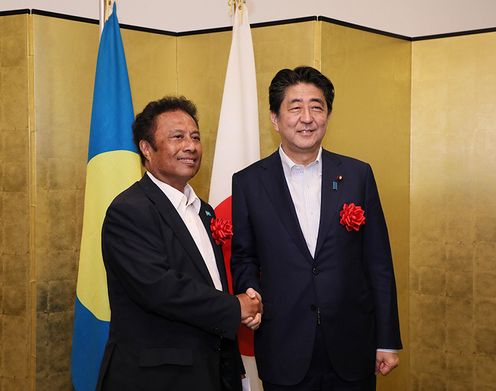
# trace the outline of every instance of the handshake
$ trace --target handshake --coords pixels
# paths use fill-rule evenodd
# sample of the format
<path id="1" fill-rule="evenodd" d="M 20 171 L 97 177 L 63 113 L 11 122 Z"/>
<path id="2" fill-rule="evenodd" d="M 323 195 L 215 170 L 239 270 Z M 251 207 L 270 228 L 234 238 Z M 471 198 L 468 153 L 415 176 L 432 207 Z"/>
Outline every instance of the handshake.
<path id="1" fill-rule="evenodd" d="M 240 303 L 241 309 L 241 323 L 247 327 L 253 330 L 258 329 L 262 319 L 263 308 L 262 299 L 259 293 L 252 288 L 248 288 L 245 293 L 240 294 L 236 295 Z"/>

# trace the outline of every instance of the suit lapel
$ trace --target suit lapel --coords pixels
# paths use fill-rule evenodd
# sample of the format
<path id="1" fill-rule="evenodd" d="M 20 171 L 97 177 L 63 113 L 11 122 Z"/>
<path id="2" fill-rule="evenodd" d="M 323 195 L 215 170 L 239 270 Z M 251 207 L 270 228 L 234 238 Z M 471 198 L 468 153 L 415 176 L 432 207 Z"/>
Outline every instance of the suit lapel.
<path id="1" fill-rule="evenodd" d="M 339 215 L 336 211 L 340 193 L 339 187 L 343 185 L 336 179 L 341 175 L 340 168 L 341 162 L 338 157 L 323 149 L 322 154 L 322 178 L 321 201 L 321 207 L 319 229 L 316 247 L 315 256 L 317 258 L 318 253 L 322 246 L 331 227 L 332 226 L 339 222 Z M 333 189 L 333 181 L 336 181 L 337 185 L 337 189 Z"/>
<path id="2" fill-rule="evenodd" d="M 194 240 L 179 214 L 165 194 L 154 184 L 147 174 L 145 174 L 139 183 L 151 201 L 155 204 L 165 223 L 169 225 L 187 253 L 190 257 L 202 276 L 213 286 L 213 282 L 199 250 Z"/>
<path id="3" fill-rule="evenodd" d="M 291 196 L 284 174 L 280 157 L 279 152 L 277 151 L 263 161 L 262 166 L 264 170 L 261 179 L 274 208 L 282 223 L 282 224 L 304 256 L 311 261 L 312 257 L 309 251 L 297 217 L 296 211 Z"/>
<path id="4" fill-rule="evenodd" d="M 207 205 L 203 202 L 201 202 L 200 217 L 204 225 L 213 248 L 214 253 L 217 266 L 221 280 L 222 286 L 224 292 L 228 292 L 228 286 L 226 273 L 223 254 L 220 246 L 216 244 L 212 236 L 210 227 L 211 221 L 214 216 L 212 211 L 207 208 Z"/>

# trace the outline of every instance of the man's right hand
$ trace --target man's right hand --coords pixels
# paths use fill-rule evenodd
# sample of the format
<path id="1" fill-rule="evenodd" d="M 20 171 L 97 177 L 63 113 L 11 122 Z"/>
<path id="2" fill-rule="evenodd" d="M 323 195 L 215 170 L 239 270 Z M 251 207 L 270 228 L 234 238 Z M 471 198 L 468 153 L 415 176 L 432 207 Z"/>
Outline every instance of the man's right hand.
<path id="1" fill-rule="evenodd" d="M 249 296 L 245 293 L 236 295 L 240 303 L 241 309 L 241 321 L 251 317 L 252 319 L 257 313 L 261 312 L 262 308 L 261 302 L 256 296 L 252 297 Z"/>
<path id="2" fill-rule="evenodd" d="M 248 288 L 246 293 L 237 295 L 238 300 L 240 301 L 241 309 L 241 319 L 242 323 L 252 330 L 256 330 L 259 326 L 261 321 L 263 311 L 263 307 L 260 294 L 252 288 Z"/>

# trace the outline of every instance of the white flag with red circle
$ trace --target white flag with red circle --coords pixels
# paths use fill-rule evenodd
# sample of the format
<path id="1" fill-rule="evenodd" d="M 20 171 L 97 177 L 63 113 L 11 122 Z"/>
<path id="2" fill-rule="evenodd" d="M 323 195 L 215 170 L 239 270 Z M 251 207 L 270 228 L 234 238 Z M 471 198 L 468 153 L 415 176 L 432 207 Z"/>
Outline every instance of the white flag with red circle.
<path id="1" fill-rule="evenodd" d="M 209 202 L 215 209 L 217 218 L 232 220 L 231 201 L 232 174 L 260 159 L 260 151 L 256 78 L 255 65 L 252 40 L 246 3 L 241 2 L 235 2 L 234 20 L 232 40 L 226 75 L 213 164 L 209 198 Z M 244 381 L 244 390 L 258 391 L 262 390 L 255 364 L 253 346 L 253 332 L 241 325 L 238 335 L 240 349 L 249 381 Z M 223 249 L 230 289 L 232 293 L 232 282 L 230 272 L 231 240 L 223 244 Z"/>

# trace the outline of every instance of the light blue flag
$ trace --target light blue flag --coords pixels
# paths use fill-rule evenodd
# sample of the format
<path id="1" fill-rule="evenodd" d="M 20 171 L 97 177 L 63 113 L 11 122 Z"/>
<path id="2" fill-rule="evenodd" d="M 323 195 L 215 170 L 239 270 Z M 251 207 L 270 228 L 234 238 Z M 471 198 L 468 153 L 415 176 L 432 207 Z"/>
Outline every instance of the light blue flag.
<path id="1" fill-rule="evenodd" d="M 106 210 L 115 196 L 141 177 L 140 161 L 132 139 L 132 124 L 134 116 L 130 87 L 124 51 L 114 2 L 113 11 L 105 25 L 101 36 L 98 55 L 94 90 L 89 143 L 82 236 L 77 287 L 77 296 L 75 305 L 71 371 L 73 385 L 76 391 L 95 391 L 102 357 L 109 332 L 110 312 L 105 271 L 101 253 L 101 229 Z"/>

